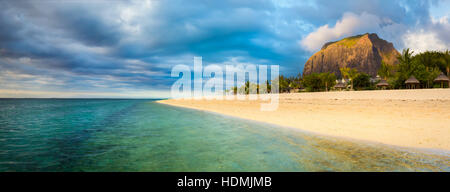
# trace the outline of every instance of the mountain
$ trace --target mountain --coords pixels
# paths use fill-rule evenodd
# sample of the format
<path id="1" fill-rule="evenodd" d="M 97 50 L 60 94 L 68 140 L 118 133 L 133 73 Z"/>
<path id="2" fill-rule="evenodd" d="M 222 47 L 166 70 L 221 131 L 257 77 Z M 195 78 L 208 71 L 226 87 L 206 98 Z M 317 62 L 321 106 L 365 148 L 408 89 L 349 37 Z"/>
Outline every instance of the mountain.
<path id="1" fill-rule="evenodd" d="M 337 77 L 341 77 L 339 68 L 346 67 L 355 68 L 360 72 L 365 72 L 373 77 L 377 76 L 377 72 L 381 65 L 382 60 L 383 61 L 388 64 L 394 65 L 398 63 L 397 57 L 399 53 L 394 47 L 392 43 L 379 38 L 377 34 L 373 33 L 366 33 L 366 34 L 349 37 L 335 42 L 329 42 L 323 45 L 320 51 L 319 51 L 309 58 L 304 67 L 303 75 L 308 75 L 312 73 L 330 72 L 334 72 Z"/>

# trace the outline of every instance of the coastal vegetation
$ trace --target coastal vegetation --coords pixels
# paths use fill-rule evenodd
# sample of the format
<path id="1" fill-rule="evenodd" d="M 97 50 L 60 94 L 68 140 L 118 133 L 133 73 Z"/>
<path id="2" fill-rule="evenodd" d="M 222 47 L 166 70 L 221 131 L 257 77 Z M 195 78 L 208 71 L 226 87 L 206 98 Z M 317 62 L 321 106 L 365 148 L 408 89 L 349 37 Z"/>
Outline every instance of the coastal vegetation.
<path id="1" fill-rule="evenodd" d="M 236 93 L 245 94 L 253 94 L 270 93 L 271 91 L 271 83 L 270 85 L 269 81 L 264 81 L 266 82 L 262 84 L 258 84 L 248 81 L 247 81 L 240 87 L 235 86 L 230 88 L 232 89 L 228 90 L 227 91 L 227 92 L 231 92 L 233 94 L 238 94 Z"/>
<path id="2" fill-rule="evenodd" d="M 323 90 L 327 91 L 336 84 L 336 77 L 334 73 L 325 72 L 323 73 L 313 73 L 304 77 L 302 83 L 303 81 L 304 86 L 306 89 L 306 91 L 323 91 Z"/>
<path id="3" fill-rule="evenodd" d="M 414 55 L 413 54 L 414 52 L 409 49 L 405 49 L 402 53 L 398 58 L 400 64 L 393 66 L 389 66 L 390 70 L 393 72 L 386 77 L 392 88 L 398 89 L 406 87 L 404 82 L 410 77 L 413 76 L 420 82 L 420 88 L 428 88 L 439 87 L 433 83 L 433 81 L 441 72 L 445 72 L 448 77 L 450 75 L 448 70 L 449 63 L 449 59 L 450 55 L 448 50 L 444 52 L 432 51 L 427 51 Z"/>

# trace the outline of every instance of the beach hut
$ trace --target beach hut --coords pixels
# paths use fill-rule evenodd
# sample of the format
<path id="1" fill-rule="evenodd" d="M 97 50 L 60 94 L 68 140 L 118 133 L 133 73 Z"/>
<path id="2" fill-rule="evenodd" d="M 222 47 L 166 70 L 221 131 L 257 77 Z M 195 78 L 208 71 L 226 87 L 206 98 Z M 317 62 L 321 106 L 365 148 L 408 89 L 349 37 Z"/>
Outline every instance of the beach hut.
<path id="1" fill-rule="evenodd" d="M 420 82 L 413 76 L 409 76 L 411 77 L 405 81 L 406 87 L 410 89 L 414 89 L 419 87 Z"/>
<path id="2" fill-rule="evenodd" d="M 445 74 L 441 72 L 441 73 L 438 77 L 434 79 L 434 82 L 439 83 L 441 84 L 441 88 L 444 88 L 444 82 L 447 82 L 447 84 L 450 80 L 447 76 L 443 75 Z"/>
<path id="3" fill-rule="evenodd" d="M 382 89 L 386 89 L 389 85 L 386 80 L 382 79 L 381 81 L 380 79 L 380 82 L 376 84 L 376 87 L 378 87 Z"/>
<path id="4" fill-rule="evenodd" d="M 334 87 L 334 88 L 340 90 L 338 91 L 342 91 L 343 88 L 346 88 L 346 85 L 344 83 L 340 82 L 338 82 Z"/>

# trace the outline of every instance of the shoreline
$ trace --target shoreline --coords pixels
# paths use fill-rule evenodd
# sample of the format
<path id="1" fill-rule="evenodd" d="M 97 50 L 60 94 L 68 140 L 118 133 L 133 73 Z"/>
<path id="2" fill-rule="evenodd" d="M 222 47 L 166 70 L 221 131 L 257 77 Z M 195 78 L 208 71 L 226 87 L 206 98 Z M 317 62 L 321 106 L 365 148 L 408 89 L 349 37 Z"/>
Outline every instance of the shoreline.
<path id="1" fill-rule="evenodd" d="M 292 93 L 280 94 L 279 107 L 276 111 L 266 112 L 259 110 L 260 104 L 268 102 L 244 100 L 163 100 L 155 101 L 158 103 L 204 111 L 281 126 L 298 129 L 305 132 L 319 135 L 371 142 L 401 147 L 421 149 L 433 151 L 443 151 L 447 154 L 450 150 L 450 108 L 445 106 L 450 106 L 450 89 L 421 89 L 417 90 L 391 90 L 332 92 L 300 93 Z"/>

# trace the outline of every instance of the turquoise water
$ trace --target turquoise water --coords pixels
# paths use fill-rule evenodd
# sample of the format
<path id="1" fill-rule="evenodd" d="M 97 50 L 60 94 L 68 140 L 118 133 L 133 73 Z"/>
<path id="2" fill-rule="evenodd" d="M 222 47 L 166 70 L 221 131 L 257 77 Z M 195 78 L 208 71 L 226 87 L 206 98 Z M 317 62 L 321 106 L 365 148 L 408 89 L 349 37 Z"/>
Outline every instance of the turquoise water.
<path id="1" fill-rule="evenodd" d="M 150 100 L 53 99 L 0 99 L 0 171 L 450 171 L 450 157 L 446 154 L 415 151 L 374 144 L 356 142 L 310 135 L 296 130 L 243 120 L 205 112 L 162 105 Z"/>

